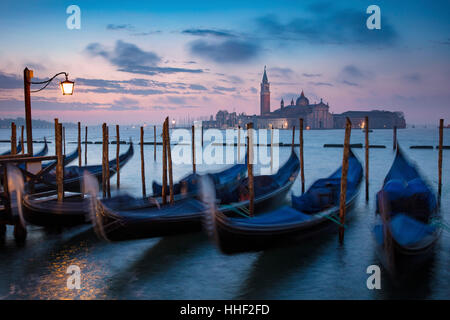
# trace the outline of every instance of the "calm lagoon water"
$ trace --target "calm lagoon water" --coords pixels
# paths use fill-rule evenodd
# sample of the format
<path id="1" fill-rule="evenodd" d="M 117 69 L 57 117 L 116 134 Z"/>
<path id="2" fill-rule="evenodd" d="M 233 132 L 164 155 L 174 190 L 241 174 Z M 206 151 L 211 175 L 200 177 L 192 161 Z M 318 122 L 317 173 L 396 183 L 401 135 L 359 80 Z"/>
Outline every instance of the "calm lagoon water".
<path id="1" fill-rule="evenodd" d="M 8 227 L 6 242 L 0 246 L 0 299 L 406 299 L 450 299 L 450 232 L 444 231 L 430 264 L 409 282 L 396 286 L 382 268 L 382 290 L 368 290 L 366 286 L 368 265 L 379 264 L 369 228 L 374 216 L 374 194 L 379 188 L 394 158 L 391 130 L 375 130 L 370 134 L 371 144 L 385 144 L 387 149 L 370 149 L 370 201 L 366 204 L 363 187 L 355 208 L 350 212 L 344 244 L 339 246 L 337 234 L 299 244 L 295 246 L 229 256 L 221 254 L 202 233 L 119 243 L 109 243 L 98 240 L 88 225 L 66 230 L 60 234 L 48 234 L 40 227 L 28 226 L 29 233 L 26 245 L 18 247 L 14 242 L 12 228 Z M 335 170 L 342 162 L 342 149 L 323 148 L 323 143 L 343 143 L 344 130 L 325 130 L 321 131 L 304 131 L 306 186 Z M 410 145 L 438 145 L 438 128 L 398 130 L 398 140 L 409 158 L 416 162 L 432 187 L 437 191 L 437 150 L 409 150 Z M 139 146 L 135 146 L 135 155 L 121 171 L 121 189 L 137 196 L 141 196 Z M 444 182 L 441 209 L 446 224 L 450 226 L 450 150 L 444 150 L 443 178 Z M 147 190 L 151 189 L 151 181 L 161 181 L 161 146 L 157 147 L 157 162 L 153 161 L 153 145 L 145 145 Z M 81 290 L 66 289 L 67 269 L 72 263 L 81 267 Z M 88 145 L 88 164 L 101 164 L 101 145 Z M 121 128 L 121 140 L 138 141 L 139 133 L 137 128 Z M 76 130 L 66 129 L 67 153 L 76 148 Z M 191 171 L 191 165 L 183 164 L 174 166 L 174 180 L 178 179 Z M 39 141 L 45 136 L 52 141 L 53 130 L 34 129 L 34 138 Z M 101 141 L 101 128 L 89 128 L 88 141 Z M 352 132 L 351 143 L 364 143 L 364 133 L 356 129 Z M 291 130 L 280 131 L 280 142 L 291 143 Z M 290 147 L 283 147 L 279 153 L 280 165 L 289 157 Z M 198 165 L 198 171 L 219 170 L 224 165 Z M 145 141 L 153 141 L 153 128 L 147 128 L 145 135 Z M 444 144 L 450 145 L 450 130 L 444 130 Z M 1 129 L 0 139 L 9 139 L 10 130 Z M 301 193 L 298 178 L 291 191 L 295 194 Z M 9 150 L 9 144 L 0 142 L 0 152 Z M 363 161 L 363 149 L 354 149 L 355 153 Z M 115 157 L 115 145 L 110 145 L 110 158 Z M 115 140 L 115 128 L 110 127 L 111 140 Z M 110 184 L 114 190 L 116 180 L 114 176 Z M 54 153 L 54 143 L 49 145 L 50 153 Z M 121 152 L 129 147 L 121 144 Z M 37 144 L 34 150 L 39 150 L 42 145 Z"/>

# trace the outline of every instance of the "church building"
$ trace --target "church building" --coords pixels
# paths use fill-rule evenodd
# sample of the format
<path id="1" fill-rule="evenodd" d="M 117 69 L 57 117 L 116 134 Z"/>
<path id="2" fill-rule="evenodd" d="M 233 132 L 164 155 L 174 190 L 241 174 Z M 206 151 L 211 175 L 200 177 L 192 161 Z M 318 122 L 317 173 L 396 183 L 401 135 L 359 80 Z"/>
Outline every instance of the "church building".
<path id="1" fill-rule="evenodd" d="M 275 128 L 285 129 L 300 125 L 299 124 L 299 118 L 303 118 L 305 128 L 314 129 L 332 129 L 334 124 L 333 121 L 333 116 L 329 111 L 329 105 L 324 103 L 321 98 L 320 103 L 314 104 L 310 104 L 309 100 L 302 91 L 299 97 L 295 101 L 292 99 L 289 105 L 285 106 L 284 99 L 281 99 L 280 108 L 270 112 L 270 84 L 267 75 L 266 68 L 264 68 L 264 72 L 261 84 L 260 103 L 260 116 L 258 116 L 256 120 L 258 128 L 267 128 L 271 125 Z"/>

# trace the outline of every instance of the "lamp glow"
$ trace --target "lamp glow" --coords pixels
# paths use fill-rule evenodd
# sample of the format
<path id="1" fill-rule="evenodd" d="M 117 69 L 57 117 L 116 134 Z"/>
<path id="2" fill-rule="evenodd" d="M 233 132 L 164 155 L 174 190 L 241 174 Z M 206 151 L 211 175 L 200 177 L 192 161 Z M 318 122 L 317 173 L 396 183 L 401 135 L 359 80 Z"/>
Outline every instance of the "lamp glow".
<path id="1" fill-rule="evenodd" d="M 60 83 L 60 87 L 63 95 L 72 95 L 74 90 L 74 83 L 73 81 L 69 81 L 67 75 L 66 76 L 66 80 L 61 82 Z"/>

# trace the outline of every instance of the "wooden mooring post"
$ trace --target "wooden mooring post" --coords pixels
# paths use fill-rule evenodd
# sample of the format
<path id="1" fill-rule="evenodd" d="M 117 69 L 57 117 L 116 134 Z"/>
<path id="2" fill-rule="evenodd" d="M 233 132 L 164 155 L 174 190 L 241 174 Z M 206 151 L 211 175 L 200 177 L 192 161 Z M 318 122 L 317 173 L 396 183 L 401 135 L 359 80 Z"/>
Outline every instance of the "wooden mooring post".
<path id="1" fill-rule="evenodd" d="M 270 124 L 270 162 L 271 174 L 273 171 L 273 124 Z"/>
<path id="2" fill-rule="evenodd" d="M 65 127 L 62 127 L 62 131 L 63 147 L 63 153 L 65 156 L 66 152 L 66 146 L 65 131 Z"/>
<path id="3" fill-rule="evenodd" d="M 350 150 L 350 145 L 351 125 L 352 125 L 350 120 L 347 116 L 346 120 L 345 135 L 343 153 L 343 157 L 341 178 L 340 199 L 340 206 L 339 215 L 340 219 L 339 236 L 339 241 L 342 245 L 344 238 L 345 225 L 346 203 L 347 181 L 348 167 L 349 163 L 348 162 Z"/>
<path id="4" fill-rule="evenodd" d="M 106 126 L 106 156 L 106 178 L 107 194 L 108 198 L 111 198 L 110 178 L 109 157 L 109 128 L 110 127 Z"/>
<path id="5" fill-rule="evenodd" d="M 145 176 L 145 172 L 144 153 L 144 129 L 141 125 L 140 130 L 140 146 L 141 166 L 141 170 L 142 186 L 142 190 L 143 198 L 147 197 L 146 196 L 146 191 Z"/>
<path id="6" fill-rule="evenodd" d="M 154 125 L 154 161 L 156 161 L 156 125 Z"/>
<path id="7" fill-rule="evenodd" d="M 86 125 L 85 130 L 85 165 L 87 165 L 87 142 L 88 132 L 88 128 Z"/>
<path id="8" fill-rule="evenodd" d="M 62 141 L 62 133 L 63 131 L 62 124 L 58 122 L 58 119 L 55 119 L 55 147 L 57 159 L 56 170 L 56 174 L 57 196 L 57 201 L 62 202 L 64 198 L 63 172 L 63 155 L 62 150 L 63 152 Z"/>
<path id="9" fill-rule="evenodd" d="M 397 146 L 397 126 L 394 126 L 393 129 L 393 150 L 396 150 Z"/>
<path id="10" fill-rule="evenodd" d="M 241 145 L 240 130 L 241 128 L 239 124 L 238 128 L 237 145 L 237 160 L 238 164 L 240 160 L 240 153 Z"/>
<path id="11" fill-rule="evenodd" d="M 81 141 L 81 123 L 79 122 L 77 123 L 78 129 L 77 143 L 78 153 L 79 167 L 83 166 L 82 165 L 82 158 Z"/>
<path id="12" fill-rule="evenodd" d="M 165 135 L 167 152 L 168 166 L 169 187 L 169 198 L 170 204 L 174 204 L 173 184 L 173 179 L 171 151 L 170 138 L 169 119 L 167 116 L 166 121 L 166 128 Z"/>
<path id="13" fill-rule="evenodd" d="M 192 160 L 193 172 L 195 175 L 196 171 L 196 166 L 195 149 L 195 127 L 193 124 L 192 127 Z"/>
<path id="14" fill-rule="evenodd" d="M 13 155 L 17 154 L 17 140 L 16 133 L 17 135 L 16 126 L 14 122 L 13 121 L 11 124 L 11 155 Z"/>
<path id="15" fill-rule="evenodd" d="M 21 141 L 20 139 L 21 143 L 21 153 L 23 154 L 25 153 L 24 138 L 24 126 L 21 126 L 21 139 L 20 137 Z"/>
<path id="16" fill-rule="evenodd" d="M 203 124 L 201 124 L 201 143 L 202 149 L 203 151 L 204 143 L 204 137 L 203 128 Z"/>
<path id="17" fill-rule="evenodd" d="M 102 126 L 102 192 L 103 198 L 106 198 L 107 193 L 106 192 L 107 187 L 106 180 L 107 163 L 106 160 L 106 123 L 103 123 Z"/>
<path id="18" fill-rule="evenodd" d="M 369 199 L 369 119 L 367 115 L 365 118 L 365 196 L 367 202 Z"/>
<path id="19" fill-rule="evenodd" d="M 442 191 L 442 172 L 443 152 L 443 133 L 444 123 L 444 119 L 440 119 L 439 132 L 439 145 L 438 164 L 438 192 L 439 198 L 440 198 Z"/>
<path id="20" fill-rule="evenodd" d="M 167 152 L 165 134 L 165 124 L 166 122 L 164 120 L 163 126 L 162 143 L 163 141 L 162 160 L 162 171 L 163 169 L 162 176 L 162 202 L 163 204 L 167 204 L 167 157 Z"/>
<path id="21" fill-rule="evenodd" d="M 299 138 L 300 158 L 300 164 L 301 184 L 301 189 L 302 195 L 305 191 L 305 184 L 304 165 L 304 146 L 303 135 L 304 123 L 304 119 L 300 117 Z"/>
<path id="22" fill-rule="evenodd" d="M 119 159 L 120 149 L 120 129 L 119 125 L 116 125 L 116 179 L 117 177 L 116 183 L 116 187 L 118 191 L 120 188 L 120 163 Z"/>
<path id="23" fill-rule="evenodd" d="M 293 126 L 292 131 L 292 140 L 291 147 L 291 151 L 294 152 L 294 148 L 295 134 L 295 126 Z"/>
<path id="24" fill-rule="evenodd" d="M 252 216 L 254 215 L 254 187 L 253 164 L 253 123 L 248 123 L 247 126 L 247 153 L 248 179 L 249 201 L 249 215 Z"/>

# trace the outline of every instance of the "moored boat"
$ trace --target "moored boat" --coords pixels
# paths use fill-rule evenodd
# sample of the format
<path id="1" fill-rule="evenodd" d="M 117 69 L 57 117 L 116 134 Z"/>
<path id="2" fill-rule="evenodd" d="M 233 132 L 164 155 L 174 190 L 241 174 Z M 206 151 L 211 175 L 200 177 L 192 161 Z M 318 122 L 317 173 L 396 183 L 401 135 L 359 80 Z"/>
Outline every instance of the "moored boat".
<path id="1" fill-rule="evenodd" d="M 229 254 L 247 251 L 257 251 L 280 245 L 294 243 L 322 232 L 338 227 L 340 184 L 342 167 L 327 178 L 318 180 L 300 197 L 292 196 L 292 205 L 279 208 L 275 210 L 252 217 L 247 218 L 226 216 L 221 210 L 213 207 L 205 216 L 205 229 L 223 253 Z M 362 166 L 354 154 L 350 152 L 347 184 L 346 207 L 350 208 L 356 200 L 362 178 Z"/>
<path id="2" fill-rule="evenodd" d="M 381 262 L 393 277 L 401 280 L 417 271 L 432 258 L 435 246 L 441 234 L 441 218 L 438 208 L 435 194 L 421 175 L 418 170 L 404 155 L 398 146 L 394 161 L 384 181 L 382 188 L 377 194 L 377 212 L 372 231 L 376 245 L 376 250 Z"/>
<path id="3" fill-rule="evenodd" d="M 63 202 L 57 202 L 57 195 L 55 190 L 42 191 L 37 193 L 29 194 L 25 194 L 23 198 L 24 217 L 29 223 L 41 226 L 69 227 L 89 222 L 89 201 L 81 191 L 81 186 L 82 174 L 85 169 L 97 179 L 101 179 L 101 165 L 99 166 L 93 166 L 77 167 L 80 177 L 76 182 L 74 178 L 69 178 L 72 186 L 72 190 L 76 188 L 72 185 L 78 184 L 78 190 L 71 192 L 66 192 L 67 182 L 65 178 L 64 183 L 65 194 Z M 125 153 L 119 156 L 120 166 L 123 167 L 133 154 L 133 147 L 131 144 L 129 150 Z M 109 162 L 110 174 L 116 173 L 116 159 Z"/>
<path id="4" fill-rule="evenodd" d="M 146 206 L 136 207 L 135 203 L 141 201 L 127 195 L 121 195 L 111 199 L 97 200 L 91 197 L 92 201 L 91 211 L 93 217 L 91 218 L 98 236 L 107 240 L 116 241 L 138 239 L 171 235 L 175 234 L 200 231 L 202 227 L 202 221 L 206 208 L 203 201 L 195 198 L 187 198 L 176 202 L 172 205 L 156 206 L 151 203 Z M 254 177 L 255 193 L 255 209 L 275 204 L 284 200 L 298 174 L 299 168 L 299 161 L 294 151 L 289 159 L 274 175 Z M 219 205 L 223 212 L 231 215 L 248 206 L 247 178 L 234 179 L 234 186 L 228 185 L 229 189 L 217 188 L 211 182 L 211 188 L 216 190 Z M 211 181 L 215 180 L 210 176 Z"/>

